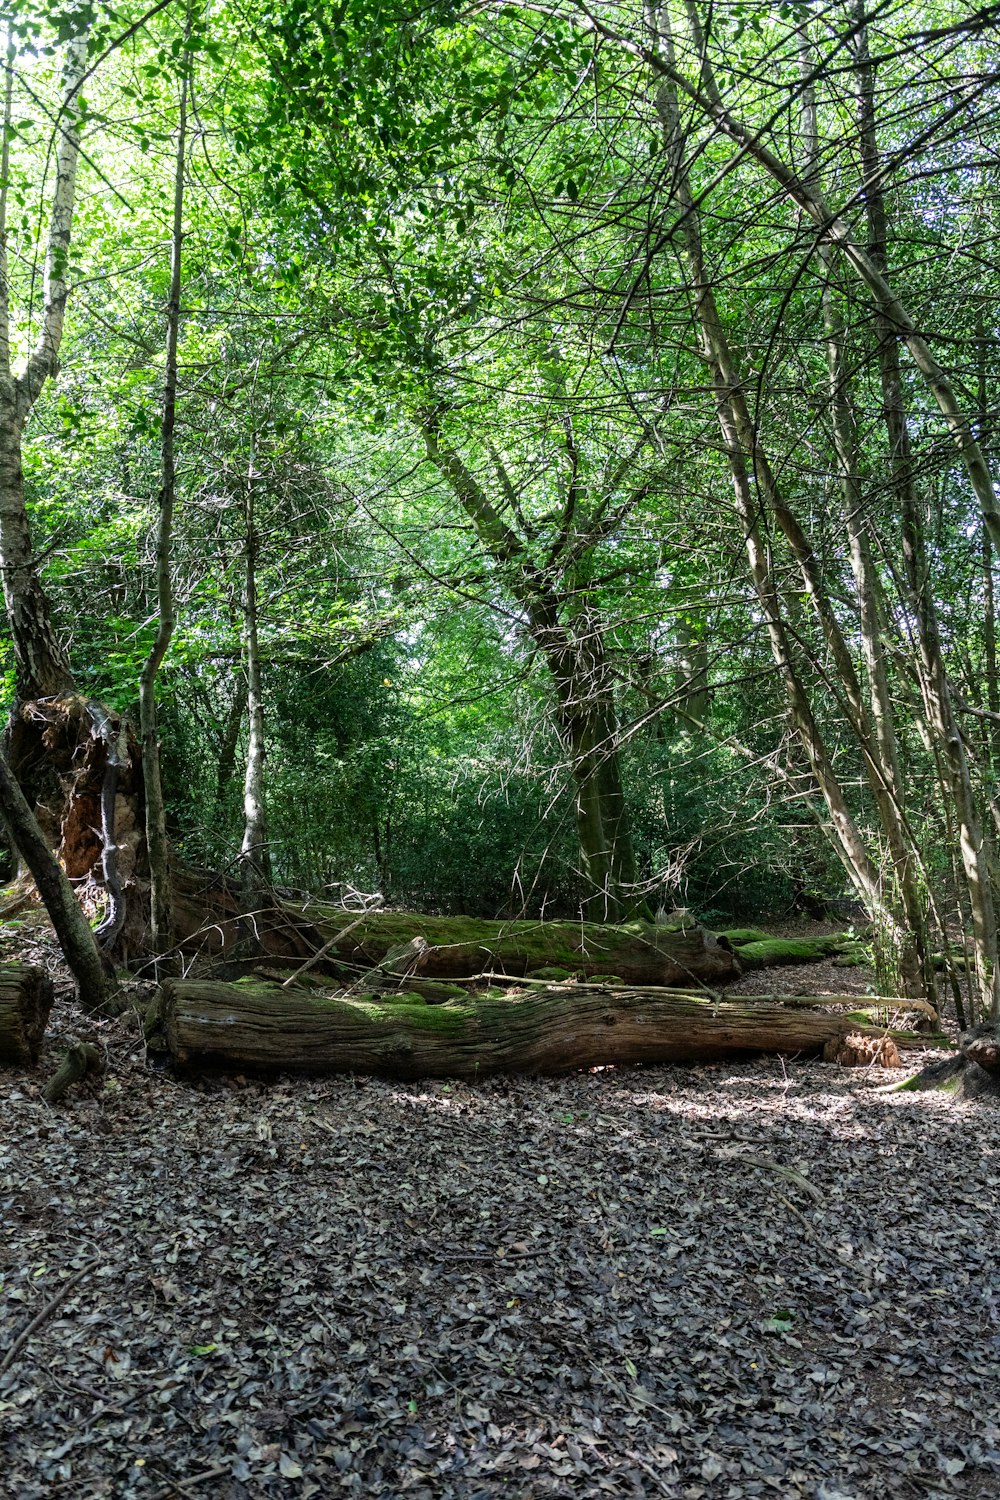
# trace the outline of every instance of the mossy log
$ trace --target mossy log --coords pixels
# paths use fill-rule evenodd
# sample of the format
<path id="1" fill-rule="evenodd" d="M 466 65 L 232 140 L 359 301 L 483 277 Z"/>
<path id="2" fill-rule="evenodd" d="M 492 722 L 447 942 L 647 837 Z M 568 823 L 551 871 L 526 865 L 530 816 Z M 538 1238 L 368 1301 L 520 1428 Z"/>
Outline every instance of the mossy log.
<path id="1" fill-rule="evenodd" d="M 0 1066 L 27 1067 L 36 1065 L 53 999 L 53 983 L 43 969 L 35 966 L 5 966 L 0 969 Z"/>
<path id="2" fill-rule="evenodd" d="M 885 1028 L 863 1026 L 852 1016 L 650 989 L 567 985 L 504 995 L 494 991 L 459 1004 L 429 1005 L 411 992 L 393 997 L 322 997 L 309 990 L 243 982 L 171 981 L 162 986 L 151 1010 L 148 1032 L 153 1049 L 160 1045 L 183 1070 L 217 1067 L 253 1072 L 296 1071 L 321 1074 L 347 1072 L 391 1078 L 451 1077 L 472 1079 L 498 1073 L 560 1074 L 584 1067 L 613 1064 L 701 1062 L 760 1052 L 821 1054 L 828 1041 L 852 1033 L 885 1036 Z M 928 1037 L 893 1031 L 898 1045 L 927 1046 Z"/>
<path id="3" fill-rule="evenodd" d="M 756 969 L 819 962 L 826 958 L 835 958 L 842 963 L 847 959 L 857 962 L 866 956 L 859 942 L 849 934 L 832 934 L 813 938 L 790 938 L 764 937 L 742 942 L 733 941 L 737 959 L 744 969 Z"/>
<path id="4" fill-rule="evenodd" d="M 715 984 L 739 977 L 740 970 L 729 945 L 689 919 L 664 926 L 638 921 L 620 925 L 554 921 L 490 921 L 464 917 L 434 917 L 409 913 L 374 913 L 359 924 L 355 913 L 319 906 L 307 908 L 307 916 L 332 935 L 338 927 L 354 927 L 330 957 L 350 970 L 362 972 L 374 967 L 395 947 L 422 935 L 429 946 L 414 970 L 420 976 L 437 979 L 464 978 L 493 970 L 509 976 L 523 976 L 554 968 L 586 979 L 611 973 L 630 985 L 681 986 L 697 983 Z"/>

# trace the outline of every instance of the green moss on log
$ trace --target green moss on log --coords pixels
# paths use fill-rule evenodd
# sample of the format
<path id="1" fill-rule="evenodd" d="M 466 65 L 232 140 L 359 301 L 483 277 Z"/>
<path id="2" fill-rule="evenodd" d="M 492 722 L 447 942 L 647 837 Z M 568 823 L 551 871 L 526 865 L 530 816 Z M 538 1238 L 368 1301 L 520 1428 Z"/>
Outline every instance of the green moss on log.
<path id="1" fill-rule="evenodd" d="M 200 981 L 170 981 L 163 987 L 162 1026 L 167 1048 L 180 1069 L 224 1067 L 239 1071 L 353 1072 L 392 1078 L 452 1077 L 477 1078 L 499 1073 L 563 1073 L 595 1065 L 703 1061 L 762 1051 L 820 1054 L 829 1041 L 856 1031 L 880 1037 L 883 1029 L 862 1026 L 835 1014 L 722 1000 L 717 996 L 592 985 L 527 987 L 517 994 L 495 991 L 464 1004 L 427 1005 L 376 997 L 316 996 L 307 991 L 274 986 L 271 991 Z"/>
<path id="2" fill-rule="evenodd" d="M 444 917 L 410 913 L 373 913 L 359 923 L 356 914 L 325 907 L 310 907 L 309 916 L 327 927 L 332 938 L 339 927 L 346 933 L 331 955 L 337 964 L 370 969 L 393 948 L 420 935 L 431 945 L 415 969 L 421 980 L 467 978 L 494 969 L 512 977 L 531 976 L 554 969 L 587 979 L 609 972 L 621 976 L 627 984 L 662 985 L 723 982 L 739 974 L 732 952 L 686 915 L 667 927 L 639 921 L 615 925 L 557 921 L 489 921 L 466 917 Z"/>
<path id="3" fill-rule="evenodd" d="M 720 932 L 719 936 L 727 940 L 733 947 L 738 948 L 750 943 L 763 942 L 768 941 L 768 934 L 754 928 L 732 928 Z"/>
<path id="4" fill-rule="evenodd" d="M 737 949 L 738 961 L 746 968 L 758 968 L 816 962 L 828 957 L 844 953 L 853 954 L 859 950 L 853 939 L 843 933 L 811 939 L 773 937 L 748 943 Z"/>
<path id="5" fill-rule="evenodd" d="M 362 1015 L 375 1030 L 395 1031 L 400 1026 L 447 1036 L 461 1035 L 465 1019 L 464 1011 L 451 1005 L 429 1005 L 422 997 L 403 995 L 395 997 L 360 997 L 356 998 L 326 997 L 326 1008 L 331 1013 L 347 1006 Z"/>

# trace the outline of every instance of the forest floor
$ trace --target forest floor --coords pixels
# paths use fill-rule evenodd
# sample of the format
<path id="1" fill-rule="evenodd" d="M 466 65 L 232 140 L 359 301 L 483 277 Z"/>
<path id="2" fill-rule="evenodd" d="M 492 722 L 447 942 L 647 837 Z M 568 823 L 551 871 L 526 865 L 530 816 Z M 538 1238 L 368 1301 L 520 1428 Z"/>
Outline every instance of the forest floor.
<path id="1" fill-rule="evenodd" d="M 82 1024 L 63 993 L 38 1074 L 0 1073 L 0 1355 L 73 1274 L 86 1272 L 0 1375 L 0 1493 L 5 1500 L 376 1496 L 434 1500 L 589 1496 L 748 1497 L 1000 1497 L 999 1111 L 935 1096 L 879 1093 L 896 1074 L 778 1058 L 713 1066 L 594 1070 L 565 1078 L 406 1086 L 362 1079 L 182 1082 L 146 1070 L 138 1034 L 121 1023 Z M 38 1093 L 68 1035 L 96 1037 L 110 1056 L 107 1077 L 50 1109 Z M 816 966 L 767 973 L 768 989 L 865 987 L 866 971 L 835 969 L 831 985 Z"/>

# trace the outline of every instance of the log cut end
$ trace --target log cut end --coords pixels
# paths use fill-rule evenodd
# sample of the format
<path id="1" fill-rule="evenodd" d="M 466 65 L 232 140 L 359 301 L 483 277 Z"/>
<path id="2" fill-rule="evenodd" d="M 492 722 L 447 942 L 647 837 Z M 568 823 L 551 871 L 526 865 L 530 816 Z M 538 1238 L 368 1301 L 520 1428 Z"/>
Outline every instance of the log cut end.
<path id="1" fill-rule="evenodd" d="M 37 1063 L 42 1040 L 53 1000 L 53 984 L 51 978 L 40 967 L 15 965 L 0 968 L 0 1066 L 17 1067 L 31 1067 Z"/>
<path id="2" fill-rule="evenodd" d="M 903 1065 L 897 1045 L 891 1036 L 874 1036 L 851 1032 L 843 1036 L 834 1038 L 824 1046 L 823 1061 L 839 1063 L 843 1067 L 875 1066 L 886 1068 L 898 1068 Z"/>

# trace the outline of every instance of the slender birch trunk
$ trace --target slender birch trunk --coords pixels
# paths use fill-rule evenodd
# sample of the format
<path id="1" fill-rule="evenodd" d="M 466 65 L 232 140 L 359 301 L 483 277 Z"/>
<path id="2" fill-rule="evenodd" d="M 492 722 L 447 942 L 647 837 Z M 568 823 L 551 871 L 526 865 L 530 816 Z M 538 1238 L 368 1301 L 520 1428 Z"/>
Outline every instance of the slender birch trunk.
<path id="1" fill-rule="evenodd" d="M 18 696 L 24 701 L 74 691 L 74 682 L 67 655 L 57 637 L 37 567 L 26 507 L 22 466 L 22 436 L 25 423 L 46 382 L 57 374 L 69 289 L 67 274 L 80 148 L 78 94 L 87 63 L 87 33 L 83 33 L 68 43 L 63 74 L 62 105 L 57 120 L 58 142 L 55 154 L 55 184 L 52 198 L 45 263 L 42 319 L 38 337 L 23 369 L 15 374 L 11 361 L 6 186 L 0 199 L 0 561 L 4 599 L 13 641 Z M 9 44 L 5 115 L 9 121 L 11 106 L 12 48 Z M 4 130 L 3 181 L 7 183 L 9 160 L 8 130 Z"/>
<path id="2" fill-rule="evenodd" d="M 151 942 L 157 973 L 166 973 L 167 964 L 163 957 L 173 943 L 172 897 L 157 718 L 156 679 L 168 649 L 176 623 L 171 554 L 176 485 L 175 438 L 178 371 L 178 347 L 181 311 L 184 186 L 186 159 L 187 73 L 182 78 L 174 181 L 170 280 L 162 418 L 161 481 L 156 539 L 157 633 L 140 677 L 140 733 L 145 795 L 146 838 L 150 873 Z"/>
<path id="3" fill-rule="evenodd" d="M 831 426 L 837 473 L 842 495 L 851 566 L 857 596 L 861 643 L 868 684 L 867 712 L 860 715 L 872 783 L 892 863 L 898 896 L 905 914 L 905 929 L 898 934 L 898 951 L 892 955 L 903 993 L 936 998 L 937 984 L 929 945 L 925 905 L 919 886 L 917 861 L 907 831 L 903 786 L 895 724 L 878 603 L 878 580 L 873 562 L 857 468 L 857 427 L 845 354 L 845 330 L 837 299 L 835 253 L 826 243 L 819 248 L 823 276 L 822 306 L 826 341 Z M 809 40 L 803 33 L 799 55 L 802 113 L 802 134 L 806 160 L 805 179 L 810 186 L 819 186 L 819 135 Z"/>
<path id="4" fill-rule="evenodd" d="M 1000 547 L 1000 504 L 992 474 L 946 372 L 935 359 L 915 321 L 887 278 L 885 262 L 858 244 L 845 220 L 741 119 L 726 107 L 712 79 L 703 26 L 694 0 L 684 0 L 698 72 L 698 83 L 692 83 L 669 50 L 641 45 L 627 37 L 586 9 L 578 23 L 644 62 L 649 69 L 683 95 L 779 185 L 788 199 L 814 222 L 820 238 L 837 248 L 871 294 L 876 307 L 894 334 L 903 340 L 923 381 L 939 407 L 981 507 L 983 519 L 995 546 Z M 881 178 L 865 173 L 865 195 L 881 192 Z M 939 128 L 966 107 L 963 100 L 936 122 Z"/>
<path id="5" fill-rule="evenodd" d="M 265 785 L 265 751 L 263 689 L 259 647 L 257 593 L 257 563 L 259 546 L 254 499 L 254 471 L 252 462 L 247 484 L 245 519 L 246 530 L 245 551 L 245 615 L 244 640 L 249 728 L 249 741 L 244 786 L 244 833 L 240 851 L 246 872 L 255 872 L 258 878 L 255 884 L 271 883 L 272 875 L 267 828 Z"/>

